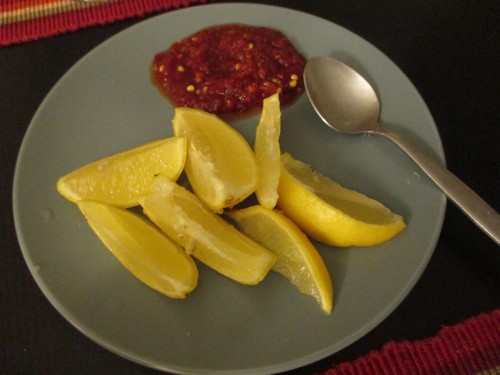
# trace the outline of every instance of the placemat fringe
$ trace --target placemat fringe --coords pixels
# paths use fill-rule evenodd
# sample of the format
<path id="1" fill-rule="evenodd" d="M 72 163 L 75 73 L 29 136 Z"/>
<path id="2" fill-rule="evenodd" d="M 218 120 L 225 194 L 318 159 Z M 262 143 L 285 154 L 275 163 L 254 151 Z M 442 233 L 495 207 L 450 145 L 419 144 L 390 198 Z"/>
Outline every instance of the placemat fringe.
<path id="1" fill-rule="evenodd" d="M 37 1 L 17 0 L 4 0 L 4 3 L 0 4 L 0 46 L 31 41 L 82 28 L 97 25 L 102 25 L 134 17 L 144 16 L 151 13 L 184 7 L 197 3 L 204 3 L 208 0 L 117 0 L 106 3 L 87 3 L 74 0 L 41 0 Z"/>
<path id="2" fill-rule="evenodd" d="M 384 345 L 381 350 L 372 352 L 367 355 L 350 362 L 344 362 L 326 371 L 321 375 L 500 375 L 500 309 L 475 317 L 453 326 L 445 327 L 434 337 L 419 341 L 390 342 Z"/>

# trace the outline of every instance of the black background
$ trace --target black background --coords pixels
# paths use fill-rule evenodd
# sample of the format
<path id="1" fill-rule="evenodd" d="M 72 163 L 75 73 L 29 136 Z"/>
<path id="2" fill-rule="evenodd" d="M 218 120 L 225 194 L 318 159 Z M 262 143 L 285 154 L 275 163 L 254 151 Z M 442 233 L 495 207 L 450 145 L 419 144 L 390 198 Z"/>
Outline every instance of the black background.
<path id="1" fill-rule="evenodd" d="M 498 211 L 500 207 L 500 166 L 499 162 L 500 90 L 499 50 L 500 46 L 500 3 L 496 0 L 418 0 L 408 1 L 334 0 L 286 1 L 255 1 L 255 2 L 283 6 L 317 15 L 345 27 L 369 41 L 395 62 L 415 85 L 426 102 L 440 131 L 449 168 Z M 0 374 L 153 374 L 157 372 L 120 358 L 95 344 L 71 326 L 48 302 L 35 283 L 22 257 L 15 233 L 12 210 L 12 183 L 17 154 L 25 132 L 36 109 L 57 80 L 79 59 L 94 47 L 114 34 L 144 19 L 137 18 L 113 24 L 89 28 L 33 42 L 0 48 L 0 169 L 2 176 L 0 183 L 1 204 L 0 271 Z M 500 248 L 449 202 L 441 236 L 429 265 L 414 289 L 398 308 L 374 330 L 347 348 L 319 362 L 294 371 L 298 374 L 310 374 L 323 371 L 340 362 L 353 359 L 377 349 L 389 340 L 416 340 L 435 335 L 443 326 L 454 324 L 477 314 L 498 308 L 500 303 Z"/>

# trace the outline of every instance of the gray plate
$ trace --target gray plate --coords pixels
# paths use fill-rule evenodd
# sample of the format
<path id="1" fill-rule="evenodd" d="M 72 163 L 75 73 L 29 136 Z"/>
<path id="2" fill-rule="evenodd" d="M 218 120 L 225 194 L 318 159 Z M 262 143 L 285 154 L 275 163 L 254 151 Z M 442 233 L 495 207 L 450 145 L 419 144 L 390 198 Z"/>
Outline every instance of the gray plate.
<path id="1" fill-rule="evenodd" d="M 146 287 L 127 272 L 102 245 L 86 224 L 77 207 L 58 195 L 55 188 L 57 178 L 93 160 L 156 139 L 172 135 L 173 108 L 150 83 L 148 69 L 154 54 L 169 47 L 172 43 L 207 26 L 238 22 L 275 28 L 284 32 L 305 56 L 326 55 L 337 57 L 358 69 L 375 85 L 383 103 L 382 122 L 443 159 L 440 139 L 431 115 L 415 88 L 398 68 L 376 48 L 347 30 L 320 18 L 287 9 L 260 5 L 224 4 L 193 7 L 157 16 L 120 33 L 92 51 L 65 74 L 45 99 L 34 117 L 23 142 L 16 169 L 14 187 L 14 214 L 20 245 L 29 268 L 46 297 L 67 320 L 96 343 L 123 357 L 150 367 L 181 373 L 268 373 L 282 371 L 308 364 L 338 351 L 363 336 L 390 314 L 411 290 L 426 266 L 438 239 L 445 210 L 445 198 L 405 155 L 389 142 L 377 137 L 353 137 L 338 135 L 322 124 L 311 108 L 305 95 L 282 114 L 282 148 L 345 185 L 374 197 L 405 217 L 408 227 L 401 235 L 378 247 L 338 249 L 317 245 L 333 277 L 335 307 L 331 316 L 324 315 L 314 299 L 302 294 L 282 276 L 272 273 L 258 286 L 241 286 L 200 264 L 199 288 L 184 301 L 171 300 Z M 233 124 L 252 142 L 257 116 Z"/>

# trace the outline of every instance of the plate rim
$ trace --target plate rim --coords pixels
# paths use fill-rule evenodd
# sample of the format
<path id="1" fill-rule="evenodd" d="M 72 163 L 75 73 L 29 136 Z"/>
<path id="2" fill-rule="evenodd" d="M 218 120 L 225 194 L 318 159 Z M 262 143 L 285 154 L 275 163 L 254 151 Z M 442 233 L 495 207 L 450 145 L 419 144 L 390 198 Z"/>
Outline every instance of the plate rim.
<path id="1" fill-rule="evenodd" d="M 207 371 L 183 368 L 178 366 L 168 367 L 153 363 L 118 349 L 102 337 L 81 327 L 68 317 L 63 303 L 55 298 L 45 284 L 42 277 L 34 270 L 22 231 L 23 226 L 19 198 L 19 184 L 21 183 L 20 166 L 23 156 L 29 146 L 29 140 L 35 126 L 38 117 L 50 100 L 51 96 L 64 82 L 66 77 L 79 67 L 82 61 L 90 58 L 117 38 L 126 37 L 126 33 L 132 32 L 138 27 L 153 20 L 174 14 L 189 13 L 195 10 L 210 8 L 261 8 L 272 9 L 277 12 L 289 12 L 312 19 L 317 19 L 340 28 L 370 45 L 391 62 L 407 79 L 411 86 L 420 97 L 418 90 L 394 62 L 375 46 L 365 39 L 340 25 L 325 18 L 291 8 L 267 4 L 237 3 L 216 3 L 214 4 L 201 4 L 191 7 L 173 10 L 150 17 L 122 30 L 103 41 L 86 53 L 71 66 L 57 81 L 49 91 L 39 105 L 25 132 L 16 160 L 13 183 L 12 198 L 14 222 L 16 233 L 24 259 L 37 285 L 51 304 L 66 321 L 95 343 L 109 351 L 121 357 L 144 366 L 163 371 L 173 371 L 183 373 L 203 373 L 218 374 L 231 373 L 231 370 L 213 371 Z M 336 353 L 362 338 L 388 317 L 403 301 L 412 290 L 423 274 L 433 254 L 442 229 L 446 207 L 446 199 L 443 194 L 440 202 L 436 229 L 430 239 L 431 249 L 421 263 L 417 276 L 410 280 L 407 286 L 400 291 L 400 295 L 395 298 L 398 302 L 393 306 L 386 306 L 377 317 L 358 329 L 357 333 L 336 344 L 339 348 L 332 351 L 330 346 L 320 351 L 306 355 L 289 362 L 284 362 L 260 368 L 253 368 L 242 371 L 238 368 L 237 373 L 267 373 L 290 370 L 307 365 Z M 445 158 L 441 137 L 434 120 L 432 120 L 432 128 L 438 141 L 438 155 L 444 162 Z M 432 114 L 422 98 L 426 110 L 432 119 Z"/>

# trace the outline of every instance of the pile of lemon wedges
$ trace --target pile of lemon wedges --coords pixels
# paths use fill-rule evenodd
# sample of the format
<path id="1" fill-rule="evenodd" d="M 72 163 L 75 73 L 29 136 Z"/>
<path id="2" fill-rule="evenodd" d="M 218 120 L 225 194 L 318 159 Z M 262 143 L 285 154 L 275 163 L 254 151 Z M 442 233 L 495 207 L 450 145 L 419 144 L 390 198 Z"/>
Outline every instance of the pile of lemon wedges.
<path id="1" fill-rule="evenodd" d="M 242 135 L 215 115 L 191 108 L 176 108 L 173 122 L 174 136 L 147 144 L 91 163 L 60 178 L 57 183 L 59 193 L 77 205 L 100 240 L 131 273 L 148 286 L 172 298 L 184 298 L 196 288 L 198 281 L 197 261 L 242 284 L 253 285 L 262 281 L 270 270 L 280 273 L 302 292 L 315 298 L 323 311 L 330 315 L 333 304 L 333 287 L 328 268 L 309 238 L 333 246 L 370 246 L 389 240 L 405 228 L 404 220 L 380 203 L 360 193 L 343 187 L 280 149 L 281 116 L 279 98 L 276 94 L 264 100 L 253 149 Z M 183 172 L 188 179 L 189 189 L 176 182 Z M 257 199 L 258 204 L 245 204 L 253 194 Z M 142 207 L 142 215 L 128 209 L 135 206 Z"/>

